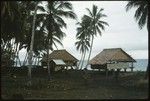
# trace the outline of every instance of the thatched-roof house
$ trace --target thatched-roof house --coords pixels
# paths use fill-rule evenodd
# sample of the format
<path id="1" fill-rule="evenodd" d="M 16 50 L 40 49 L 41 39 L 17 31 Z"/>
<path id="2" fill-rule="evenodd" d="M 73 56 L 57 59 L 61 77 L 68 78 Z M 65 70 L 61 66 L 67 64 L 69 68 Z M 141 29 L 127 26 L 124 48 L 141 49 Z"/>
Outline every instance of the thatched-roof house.
<path id="1" fill-rule="evenodd" d="M 89 65 L 90 64 L 92 69 L 125 69 L 129 68 L 133 69 L 133 62 L 136 62 L 133 58 L 120 48 L 112 48 L 110 49 L 105 49 L 97 55 L 92 59 L 89 61 Z"/>
<path id="2" fill-rule="evenodd" d="M 50 66 L 52 66 L 52 64 L 55 63 L 55 67 L 59 65 L 56 63 L 60 63 L 61 62 L 62 63 L 63 62 L 66 64 L 64 65 L 63 63 L 63 67 L 68 67 L 68 66 L 72 67 L 73 66 L 77 66 L 78 59 L 75 58 L 75 57 L 65 50 L 55 50 L 50 54 L 49 55 Z M 42 66 L 47 66 L 47 56 L 45 56 L 44 58 L 43 56 L 42 62 Z M 53 59 L 53 63 L 52 62 Z"/>

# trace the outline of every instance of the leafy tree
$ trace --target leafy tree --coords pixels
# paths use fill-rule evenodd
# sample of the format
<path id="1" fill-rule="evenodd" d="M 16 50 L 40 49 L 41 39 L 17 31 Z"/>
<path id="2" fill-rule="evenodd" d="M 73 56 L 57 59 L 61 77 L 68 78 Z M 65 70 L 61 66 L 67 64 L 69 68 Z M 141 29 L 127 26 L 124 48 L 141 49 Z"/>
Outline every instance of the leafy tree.
<path id="1" fill-rule="evenodd" d="M 135 13 L 134 17 L 138 24 L 140 29 L 142 29 L 143 28 L 145 24 L 147 24 L 147 28 L 149 28 L 148 25 L 149 20 L 148 22 L 149 18 L 148 20 L 148 1 L 129 1 L 127 5 L 126 6 L 126 11 L 127 11 L 134 7 L 138 9 L 135 11 Z"/>
<path id="2" fill-rule="evenodd" d="M 92 50 L 94 37 L 95 36 L 98 34 L 101 36 L 101 32 L 102 34 L 101 30 L 105 30 L 105 26 L 107 25 L 108 27 L 108 23 L 104 21 L 101 20 L 102 18 L 107 17 L 106 15 L 101 12 L 105 9 L 100 8 L 102 9 L 97 9 L 99 8 L 95 5 L 93 5 L 93 7 L 91 11 L 89 11 L 91 10 L 87 8 L 87 10 L 89 14 L 88 15 L 84 15 L 83 18 L 83 20 L 90 22 L 91 23 L 87 25 L 89 25 L 88 30 L 91 30 L 93 32 L 89 34 L 89 35 L 91 39 L 90 52 L 89 51 L 88 62 L 89 62 Z"/>
<path id="3" fill-rule="evenodd" d="M 146 1 L 128 1 L 128 4 L 126 6 L 126 11 L 127 11 L 132 8 L 134 7 L 137 8 L 135 12 L 134 18 L 135 18 L 138 23 L 140 29 L 142 29 L 145 25 L 146 24 L 147 24 L 148 34 L 149 32 L 149 27 L 150 19 L 148 15 L 148 8 L 150 7 L 149 2 L 145 0 Z M 149 73 L 148 74 L 149 71 L 149 67 L 148 69 L 149 65 L 149 62 L 147 68 L 146 72 L 145 79 L 147 78 Z"/>
<path id="4" fill-rule="evenodd" d="M 45 19 L 44 20 L 41 28 L 39 29 L 43 32 L 46 32 L 47 33 L 46 37 L 46 41 L 44 42 L 46 42 L 47 52 L 47 63 L 49 78 L 50 80 L 50 74 L 49 57 L 49 50 L 53 50 L 53 44 L 56 48 L 57 47 L 56 43 L 60 44 L 61 45 L 62 45 L 61 41 L 65 35 L 65 34 L 62 30 L 62 28 L 66 28 L 66 24 L 64 20 L 63 21 L 63 17 L 75 19 L 76 17 L 75 13 L 73 13 L 73 9 L 71 3 L 67 1 L 47 1 L 47 3 L 46 8 L 47 6 L 46 14 L 43 14 Z"/>
<path id="5" fill-rule="evenodd" d="M 80 61 L 78 65 L 79 68 L 80 64 L 81 62 L 81 68 L 82 70 L 84 59 L 85 61 L 85 56 L 87 51 L 89 50 L 90 44 L 90 37 L 87 35 L 92 32 L 89 30 L 87 30 L 89 22 L 86 22 L 89 20 L 82 20 L 82 22 L 80 23 L 76 23 L 80 26 L 78 27 L 77 28 L 77 32 L 76 37 L 78 41 L 75 43 L 77 50 L 80 50 L 81 54 L 82 54 L 81 57 Z"/>

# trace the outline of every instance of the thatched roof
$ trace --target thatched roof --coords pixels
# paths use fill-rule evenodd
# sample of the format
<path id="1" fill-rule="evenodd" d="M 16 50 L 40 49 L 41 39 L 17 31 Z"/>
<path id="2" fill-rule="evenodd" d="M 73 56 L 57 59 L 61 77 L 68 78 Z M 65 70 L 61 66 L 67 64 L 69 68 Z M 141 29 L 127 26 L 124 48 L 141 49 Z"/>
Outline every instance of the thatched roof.
<path id="1" fill-rule="evenodd" d="M 106 64 L 108 62 L 112 61 L 116 61 L 121 62 L 119 61 L 126 62 L 136 62 L 133 58 L 120 48 L 113 48 L 109 49 L 105 49 L 97 55 L 92 59 L 89 61 L 89 64 Z"/>
<path id="2" fill-rule="evenodd" d="M 75 57 L 65 50 L 55 50 L 50 54 L 49 55 L 50 60 L 55 59 L 60 59 L 64 61 L 77 61 L 79 60 L 75 58 Z M 46 56 L 44 57 L 43 57 L 42 61 L 47 61 L 47 56 Z"/>

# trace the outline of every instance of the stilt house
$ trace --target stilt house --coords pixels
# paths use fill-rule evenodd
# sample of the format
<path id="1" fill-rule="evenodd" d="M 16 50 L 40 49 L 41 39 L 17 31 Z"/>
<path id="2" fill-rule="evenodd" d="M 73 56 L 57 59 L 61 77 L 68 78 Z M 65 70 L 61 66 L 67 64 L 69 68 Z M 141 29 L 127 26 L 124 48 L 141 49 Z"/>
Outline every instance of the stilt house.
<path id="1" fill-rule="evenodd" d="M 124 69 L 126 72 L 126 69 L 130 68 L 132 72 L 133 70 L 133 62 L 136 62 L 133 58 L 120 48 L 113 48 L 109 49 L 105 49 L 97 55 L 92 59 L 90 60 L 89 64 L 90 64 L 92 69 L 109 69 L 107 70 L 116 69 Z"/>
<path id="2" fill-rule="evenodd" d="M 67 51 L 65 50 L 55 50 L 50 54 L 49 55 L 49 59 L 50 67 L 51 71 L 58 71 L 58 70 L 70 67 L 72 68 L 77 66 L 78 59 L 77 59 Z M 45 68 L 47 68 L 47 56 L 44 56 L 41 62 L 42 62 L 42 66 Z"/>

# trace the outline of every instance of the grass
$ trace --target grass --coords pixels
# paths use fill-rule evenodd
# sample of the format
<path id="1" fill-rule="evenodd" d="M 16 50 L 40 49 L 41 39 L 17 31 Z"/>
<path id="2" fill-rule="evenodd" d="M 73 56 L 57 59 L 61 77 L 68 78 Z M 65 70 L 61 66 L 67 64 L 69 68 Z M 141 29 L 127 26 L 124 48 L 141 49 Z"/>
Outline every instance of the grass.
<path id="1" fill-rule="evenodd" d="M 144 76 L 144 72 L 124 73 L 119 74 L 119 79 L 117 83 L 115 79 L 114 79 L 112 75 L 109 75 L 106 79 L 105 73 L 96 71 L 87 71 L 86 73 L 82 71 L 72 70 L 65 71 L 63 72 L 53 73 L 50 81 L 48 81 L 47 72 L 47 71 L 42 69 L 40 70 L 33 70 L 32 73 L 32 86 L 30 87 L 27 86 L 27 70 L 15 70 L 13 69 L 6 72 L 1 74 L 1 97 L 4 99 L 12 99 L 16 97 L 17 96 L 22 96 L 23 99 L 144 99 L 148 98 L 148 80 L 144 80 L 143 78 Z M 9 75 L 12 73 L 14 75 Z"/>

